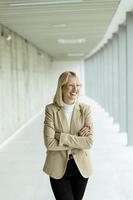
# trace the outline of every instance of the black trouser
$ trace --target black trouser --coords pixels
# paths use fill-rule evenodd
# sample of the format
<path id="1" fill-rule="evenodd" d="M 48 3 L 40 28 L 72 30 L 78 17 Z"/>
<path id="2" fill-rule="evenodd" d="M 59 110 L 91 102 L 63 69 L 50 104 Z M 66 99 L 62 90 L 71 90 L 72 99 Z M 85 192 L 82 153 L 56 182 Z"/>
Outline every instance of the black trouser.
<path id="1" fill-rule="evenodd" d="M 56 199 L 57 200 L 82 200 L 87 183 L 88 179 L 89 178 L 84 178 L 80 173 L 78 169 L 74 160 L 75 159 L 72 159 L 68 161 L 67 167 L 66 171 L 64 175 L 61 179 L 55 179 L 51 177 L 50 176 L 50 181 L 54 195 Z"/>

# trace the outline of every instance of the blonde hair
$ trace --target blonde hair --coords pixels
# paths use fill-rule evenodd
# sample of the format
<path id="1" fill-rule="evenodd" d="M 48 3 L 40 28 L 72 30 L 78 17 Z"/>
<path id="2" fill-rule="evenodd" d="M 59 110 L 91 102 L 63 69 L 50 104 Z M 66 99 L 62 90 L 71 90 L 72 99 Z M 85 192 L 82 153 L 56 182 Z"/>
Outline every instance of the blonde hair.
<path id="1" fill-rule="evenodd" d="M 66 83 L 67 85 L 68 79 L 71 75 L 72 76 L 78 79 L 77 80 L 79 83 L 79 79 L 76 74 L 77 73 L 75 73 L 71 71 L 66 71 L 62 73 L 59 78 L 58 81 L 57 89 L 53 100 L 53 103 L 61 107 L 63 106 L 62 93 L 62 88 Z"/>

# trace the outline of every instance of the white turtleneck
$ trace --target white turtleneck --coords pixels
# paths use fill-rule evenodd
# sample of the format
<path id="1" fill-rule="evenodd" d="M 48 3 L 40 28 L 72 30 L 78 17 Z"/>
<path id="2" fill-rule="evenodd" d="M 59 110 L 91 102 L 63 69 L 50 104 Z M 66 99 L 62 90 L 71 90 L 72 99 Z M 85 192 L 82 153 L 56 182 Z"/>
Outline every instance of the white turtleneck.
<path id="1" fill-rule="evenodd" d="M 65 113 L 68 123 L 70 129 L 70 125 L 73 111 L 75 104 L 75 103 L 70 105 L 68 104 L 63 103 L 64 107 L 63 105 L 63 109 Z"/>
<path id="2" fill-rule="evenodd" d="M 65 113 L 68 123 L 69 127 L 69 131 L 70 129 L 70 127 L 72 115 L 75 104 L 75 103 L 71 105 L 63 103 L 64 107 L 63 105 L 63 109 Z M 73 153 L 71 152 L 73 151 L 69 150 L 67 151 L 68 155 L 71 154 Z"/>

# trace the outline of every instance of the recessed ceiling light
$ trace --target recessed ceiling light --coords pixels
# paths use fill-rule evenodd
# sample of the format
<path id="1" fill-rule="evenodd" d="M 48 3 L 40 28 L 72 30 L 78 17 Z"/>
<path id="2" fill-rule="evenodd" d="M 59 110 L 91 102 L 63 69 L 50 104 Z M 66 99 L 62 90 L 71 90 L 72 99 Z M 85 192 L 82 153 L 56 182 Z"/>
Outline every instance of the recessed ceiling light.
<path id="1" fill-rule="evenodd" d="M 49 0 L 47 1 L 34 2 L 30 2 L 16 3 L 9 3 L 10 6 L 34 6 L 45 5 L 49 5 L 54 4 L 52 5 L 57 4 L 64 4 L 75 3 L 79 3 L 84 1 L 82 0 Z"/>
<path id="2" fill-rule="evenodd" d="M 83 53 L 68 53 L 67 55 L 71 57 L 82 56 L 85 54 Z"/>
<path id="3" fill-rule="evenodd" d="M 84 38 L 80 38 L 78 39 L 58 39 L 58 43 L 65 44 L 79 44 L 87 42 L 86 41 L 86 39 Z"/>
<path id="4" fill-rule="evenodd" d="M 57 28 L 62 28 L 66 27 L 66 24 L 55 24 L 53 25 L 52 26 L 52 27 Z"/>

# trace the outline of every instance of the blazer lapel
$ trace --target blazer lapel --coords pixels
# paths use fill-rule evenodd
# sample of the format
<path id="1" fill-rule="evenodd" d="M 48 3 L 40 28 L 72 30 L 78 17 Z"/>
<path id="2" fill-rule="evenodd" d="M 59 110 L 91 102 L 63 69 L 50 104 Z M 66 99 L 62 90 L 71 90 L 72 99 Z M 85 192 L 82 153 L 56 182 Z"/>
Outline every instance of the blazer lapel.
<path id="1" fill-rule="evenodd" d="M 58 115 L 61 125 L 63 131 L 68 133 L 69 132 L 69 128 L 66 116 L 64 112 L 63 108 L 60 108 L 58 112 Z"/>

